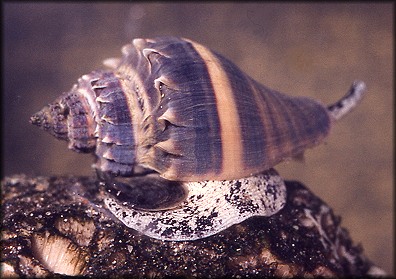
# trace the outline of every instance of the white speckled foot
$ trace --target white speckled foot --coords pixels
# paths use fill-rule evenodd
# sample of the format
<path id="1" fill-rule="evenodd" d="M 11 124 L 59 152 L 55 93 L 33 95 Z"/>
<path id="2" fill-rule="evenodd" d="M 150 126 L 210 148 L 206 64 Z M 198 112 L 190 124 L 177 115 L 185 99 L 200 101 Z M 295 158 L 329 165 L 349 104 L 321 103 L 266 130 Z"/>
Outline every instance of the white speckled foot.
<path id="1" fill-rule="evenodd" d="M 241 179 L 226 181 L 186 182 L 181 184 L 188 190 L 188 196 L 180 205 L 172 209 L 156 211 L 148 211 L 134 208 L 118 201 L 116 197 L 108 194 L 104 201 L 109 210 L 125 225 L 153 238 L 170 241 L 189 241 L 204 238 L 220 232 L 253 216 L 271 216 L 283 208 L 286 202 L 286 188 L 282 179 L 275 170 L 271 169 L 261 174 Z"/>

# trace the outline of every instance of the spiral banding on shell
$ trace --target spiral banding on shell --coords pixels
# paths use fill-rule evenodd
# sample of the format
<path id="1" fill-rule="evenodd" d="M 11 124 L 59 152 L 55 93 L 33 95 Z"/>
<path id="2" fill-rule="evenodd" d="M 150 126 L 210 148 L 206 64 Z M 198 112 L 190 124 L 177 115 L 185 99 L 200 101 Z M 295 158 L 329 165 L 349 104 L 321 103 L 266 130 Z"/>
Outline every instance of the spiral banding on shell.
<path id="1" fill-rule="evenodd" d="M 286 158 L 301 154 L 304 150 L 320 143 L 329 133 L 332 120 L 340 118 L 318 102 L 304 97 L 291 97 L 270 89 L 253 80 L 226 58 L 191 40 L 171 37 L 162 37 L 154 39 L 137 39 L 122 49 L 123 58 L 106 60 L 114 69 L 109 71 L 96 71 L 82 77 L 71 91 L 62 95 L 55 103 L 66 107 L 81 103 L 81 108 L 76 114 L 57 114 L 56 105 L 51 105 L 33 118 L 33 123 L 41 125 L 59 138 L 69 140 L 71 149 L 84 152 L 94 152 L 97 156 L 96 168 L 100 171 L 122 176 L 133 175 L 136 165 L 158 172 L 165 179 L 181 181 L 192 181 L 234 179 L 246 177 L 270 168 Z M 342 116 L 350 109 L 344 102 L 338 116 Z M 46 119 L 45 124 L 41 123 L 38 119 Z M 68 125 L 62 124 L 67 119 Z"/>

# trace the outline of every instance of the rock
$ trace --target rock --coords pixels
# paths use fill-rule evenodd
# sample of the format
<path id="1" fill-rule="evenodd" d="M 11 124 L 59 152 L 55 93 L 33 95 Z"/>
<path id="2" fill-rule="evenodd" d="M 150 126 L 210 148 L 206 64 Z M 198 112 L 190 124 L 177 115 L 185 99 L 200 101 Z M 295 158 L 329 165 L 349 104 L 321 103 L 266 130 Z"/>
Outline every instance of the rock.
<path id="1" fill-rule="evenodd" d="M 261 277 L 322 276 L 386 276 L 385 272 L 364 256 L 362 246 L 353 244 L 348 231 L 340 226 L 341 218 L 335 215 L 328 206 L 301 183 L 293 181 L 286 181 L 288 196 L 287 204 L 279 213 L 269 217 L 253 217 L 218 234 L 199 240 L 187 242 L 162 241 L 150 238 L 124 226 L 103 206 L 103 194 L 95 179 L 90 177 L 28 177 L 24 175 L 14 175 L 3 179 L 2 184 L 3 199 L 2 208 L 3 215 L 2 262 L 2 276 L 25 276 L 29 277 L 48 276 L 57 274 L 68 275 L 102 276 L 129 275 L 144 277 L 162 277 L 169 276 L 192 277 L 245 277 L 257 276 Z"/>

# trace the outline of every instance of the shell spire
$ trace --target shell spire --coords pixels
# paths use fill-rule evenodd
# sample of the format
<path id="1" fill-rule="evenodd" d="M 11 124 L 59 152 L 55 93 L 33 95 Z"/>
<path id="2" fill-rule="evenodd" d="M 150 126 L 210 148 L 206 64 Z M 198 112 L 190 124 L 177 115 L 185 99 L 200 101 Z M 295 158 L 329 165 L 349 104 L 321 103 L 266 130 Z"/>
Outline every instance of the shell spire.
<path id="1" fill-rule="evenodd" d="M 90 85 L 96 79 L 100 72 L 94 72 L 88 75 L 85 75 L 78 80 L 78 84 L 74 85 L 71 90 L 62 94 L 54 101 L 46 106 L 40 111 L 36 113 L 30 118 L 30 122 L 35 125 L 61 140 L 68 141 L 70 149 L 79 152 L 89 153 L 94 151 L 96 146 L 96 138 L 94 134 L 96 127 L 95 115 L 97 114 L 97 103 L 93 101 L 96 96 Z"/>
<path id="2" fill-rule="evenodd" d="M 64 140 L 68 140 L 68 135 L 67 131 L 68 131 L 66 120 L 66 118 L 61 116 L 64 115 L 60 106 L 55 104 L 49 104 L 40 111 L 31 116 L 30 121 L 31 124 L 35 125 L 59 139 Z"/>

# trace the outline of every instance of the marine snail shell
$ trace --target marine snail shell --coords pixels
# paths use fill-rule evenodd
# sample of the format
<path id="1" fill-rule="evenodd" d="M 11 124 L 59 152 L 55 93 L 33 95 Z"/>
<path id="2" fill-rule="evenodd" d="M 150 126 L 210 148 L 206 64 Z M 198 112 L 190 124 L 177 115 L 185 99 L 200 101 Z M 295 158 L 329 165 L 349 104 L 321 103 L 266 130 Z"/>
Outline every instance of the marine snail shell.
<path id="1" fill-rule="evenodd" d="M 306 149 L 321 143 L 328 134 L 333 121 L 339 119 L 353 108 L 362 97 L 366 87 L 363 82 L 355 82 L 346 96 L 335 104 L 327 107 L 314 100 L 304 97 L 291 97 L 267 88 L 252 79 L 226 58 L 191 40 L 173 37 L 162 37 L 153 39 L 134 39 L 132 43 L 122 47 L 122 59 L 108 59 L 104 63 L 112 68 L 108 71 L 98 70 L 81 77 L 75 86 L 31 118 L 31 122 L 59 138 L 69 142 L 69 148 L 79 152 L 95 153 L 97 160 L 94 167 L 101 173 L 117 176 L 133 176 L 145 171 L 154 171 L 167 180 L 184 181 L 183 185 L 191 192 L 204 191 L 199 211 L 190 211 L 183 219 L 193 219 L 201 214 L 214 208 L 214 199 L 227 195 L 234 185 L 242 184 L 243 192 L 257 193 L 257 182 L 245 182 L 265 178 L 275 182 L 267 185 L 279 185 L 280 197 L 284 196 L 281 180 L 277 174 L 270 171 L 261 174 L 286 158 L 299 155 Z M 110 197 L 106 202 L 111 211 L 128 226 L 137 227 L 136 222 L 148 224 L 146 220 L 159 220 L 158 214 L 148 213 L 131 208 L 127 209 Z M 146 234 L 160 239 L 183 240 L 204 237 L 223 229 L 225 225 L 215 225 L 222 222 L 220 218 L 204 229 L 209 233 L 200 232 L 185 234 L 174 229 L 169 235 L 164 228 L 155 230 L 136 228 Z M 172 210 L 161 211 L 162 220 L 169 220 L 181 212 Z M 266 211 L 256 210 L 254 214 L 271 215 L 280 209 L 279 203 L 271 202 L 275 210 Z M 188 196 L 182 208 L 195 205 L 192 196 Z M 246 217 L 236 212 L 235 221 L 223 222 L 229 224 L 239 222 Z M 209 188 L 216 192 L 211 196 L 205 189 Z M 138 214 L 140 219 L 129 217 Z M 248 195 L 253 202 L 255 195 Z M 257 203 L 257 207 L 266 207 Z"/>

